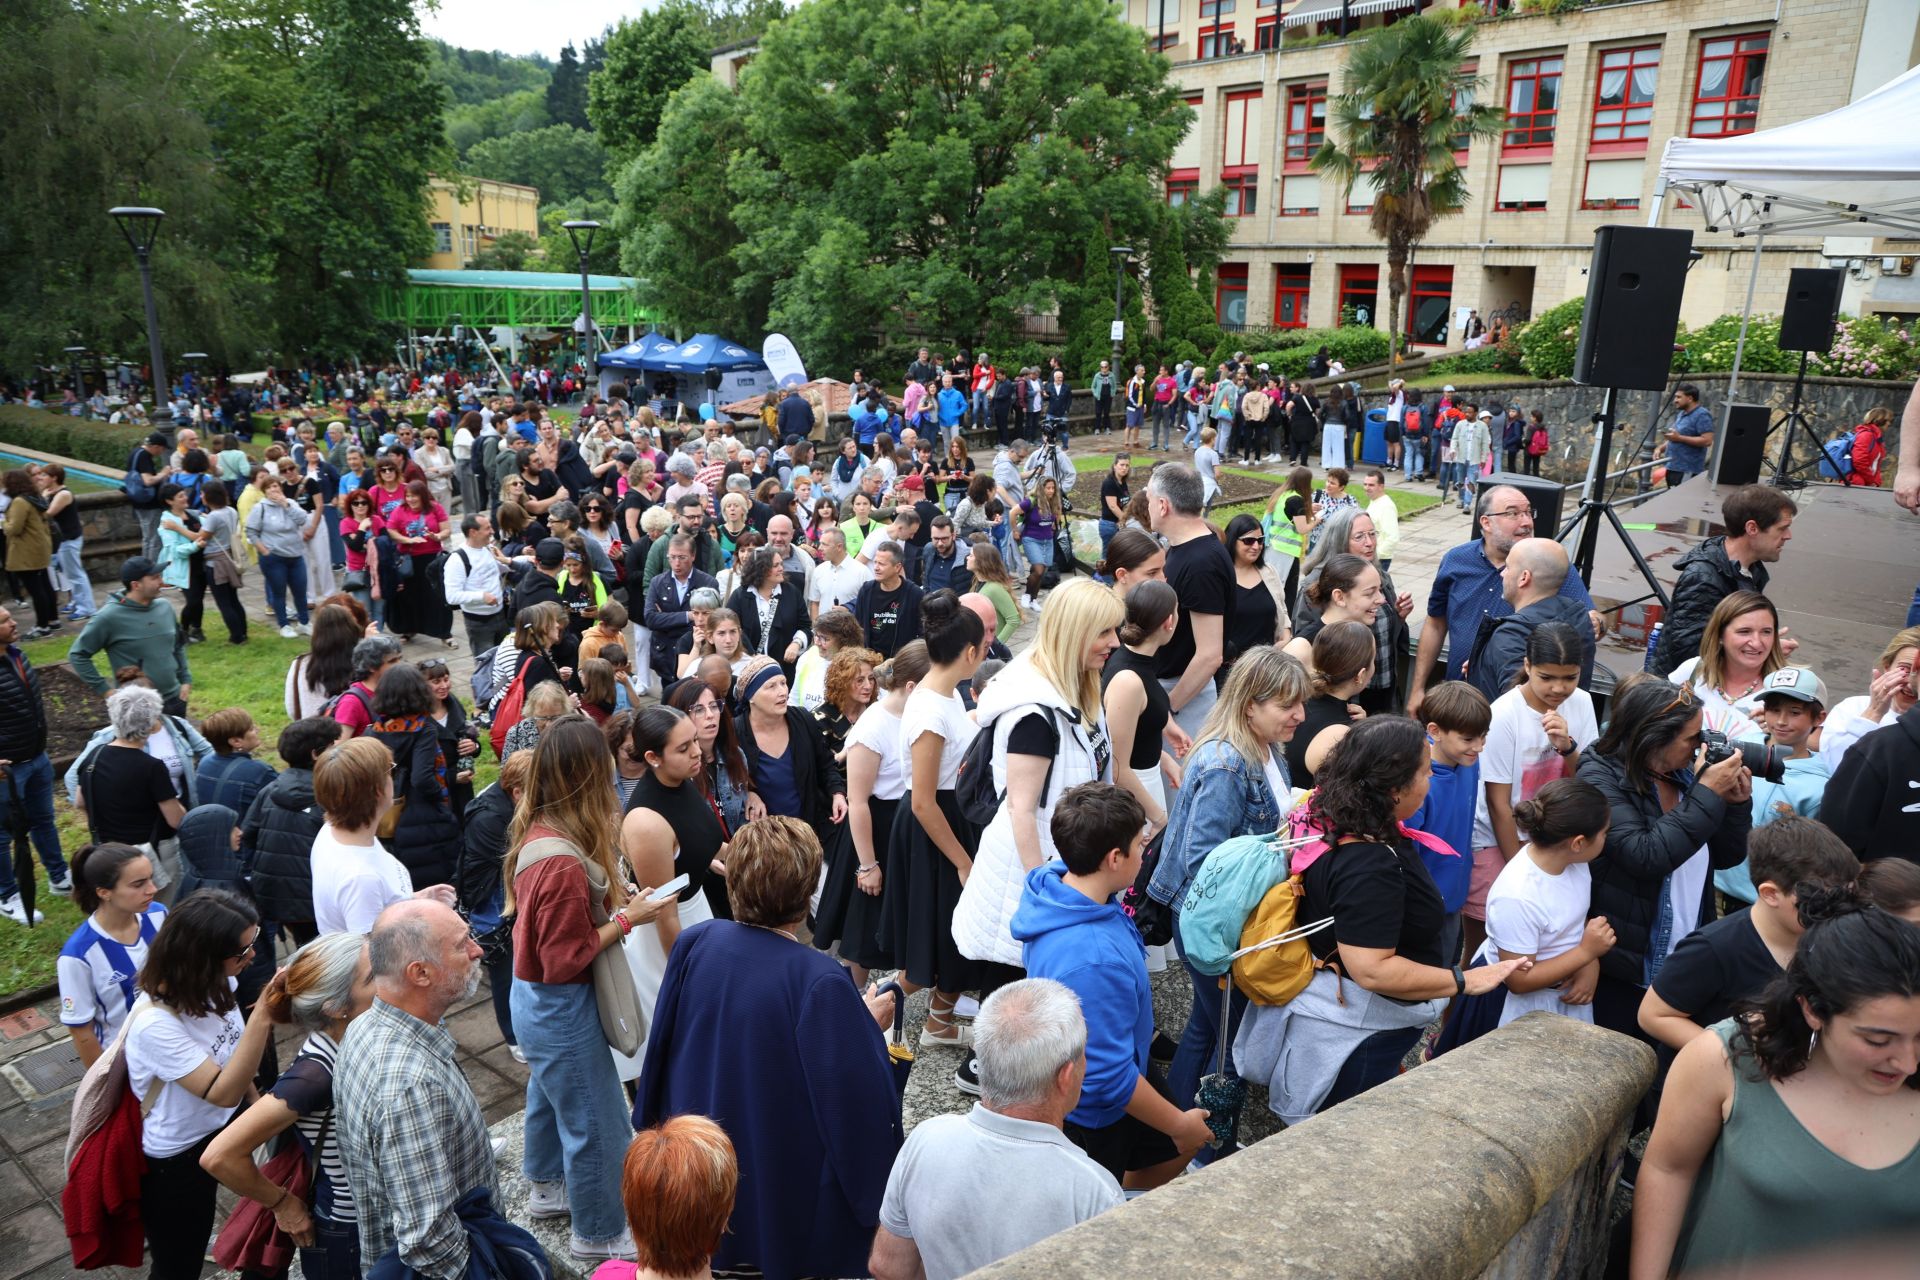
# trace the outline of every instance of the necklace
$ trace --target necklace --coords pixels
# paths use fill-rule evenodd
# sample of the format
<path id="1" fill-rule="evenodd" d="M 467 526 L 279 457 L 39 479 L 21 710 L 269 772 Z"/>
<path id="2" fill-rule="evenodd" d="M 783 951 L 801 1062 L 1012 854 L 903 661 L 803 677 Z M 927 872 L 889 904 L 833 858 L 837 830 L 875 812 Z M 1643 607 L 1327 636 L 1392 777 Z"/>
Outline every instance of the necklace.
<path id="1" fill-rule="evenodd" d="M 1749 696 L 1760 686 L 1761 681 L 1758 677 L 1748 682 L 1745 688 L 1738 693 L 1733 693 L 1731 689 L 1725 686 L 1718 687 L 1716 691 L 1720 693 L 1727 701 L 1734 702 Z"/>
<path id="2" fill-rule="evenodd" d="M 797 933 L 792 930 L 758 924 L 748 923 L 748 927 L 759 929 L 784 936 L 793 942 L 798 943 Z"/>

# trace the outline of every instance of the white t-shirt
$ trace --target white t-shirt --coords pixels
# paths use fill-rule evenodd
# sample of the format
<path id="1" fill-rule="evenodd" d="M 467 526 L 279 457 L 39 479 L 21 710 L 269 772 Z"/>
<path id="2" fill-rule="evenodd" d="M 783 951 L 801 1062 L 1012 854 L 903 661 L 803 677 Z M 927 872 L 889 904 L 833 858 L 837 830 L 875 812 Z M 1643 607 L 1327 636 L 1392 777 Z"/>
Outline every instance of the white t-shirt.
<path id="1" fill-rule="evenodd" d="M 155 1159 L 180 1153 L 222 1127 L 238 1109 L 238 1104 L 223 1106 L 212 1104 L 176 1084 L 209 1059 L 224 1067 L 238 1044 L 245 1026 L 236 1007 L 224 1015 L 182 1016 L 162 1006 L 140 1013 L 129 1034 L 125 1052 L 130 1083 L 136 1097 L 144 1100 L 156 1080 L 166 1081 L 144 1123 L 143 1152 Z"/>
<path id="2" fill-rule="evenodd" d="M 1473 844 L 1476 850 L 1496 846 L 1485 797 L 1484 783 L 1505 783 L 1511 787 L 1510 800 L 1514 805 L 1533 796 L 1547 781 L 1570 774 L 1570 759 L 1559 756 L 1541 726 L 1541 714 L 1525 701 L 1523 688 L 1513 688 L 1494 700 L 1486 745 L 1479 762 L 1483 786 L 1476 804 Z M 1590 693 L 1578 688 L 1558 709 L 1578 750 L 1583 751 L 1600 735 Z"/>
<path id="3" fill-rule="evenodd" d="M 900 738 L 903 718 L 887 711 L 883 706 L 876 704 L 856 721 L 847 735 L 846 745 L 849 749 L 856 746 L 864 747 L 878 756 L 878 767 L 872 793 L 874 799 L 895 800 L 904 795 L 907 785 L 907 770 L 903 762 Z"/>
<path id="4" fill-rule="evenodd" d="M 964 704 L 957 692 L 944 696 L 922 684 L 909 695 L 901 719 L 898 756 L 903 777 L 910 781 L 912 774 L 911 754 L 914 743 L 930 731 L 944 738 L 936 790 L 949 791 L 956 787 L 959 766 L 979 727 L 967 716 Z"/>
<path id="5" fill-rule="evenodd" d="M 1724 733 L 1729 739 L 1758 738 L 1764 736 L 1764 732 L 1750 716 L 1696 675 L 1700 660 L 1696 656 L 1683 662 L 1670 673 L 1669 680 L 1676 685 L 1690 685 L 1702 709 L 1702 725 L 1704 729 Z"/>
<path id="6" fill-rule="evenodd" d="M 377 838 L 369 848 L 340 843 L 331 824 L 323 826 L 313 843 L 311 858 L 315 920 L 318 933 L 368 932 L 379 913 L 393 903 L 413 896 L 411 877 L 403 865 L 383 848 Z"/>
<path id="7" fill-rule="evenodd" d="M 106 936 L 89 915 L 64 944 L 56 966 L 61 999 L 60 1021 L 67 1026 L 92 1026 L 101 1048 L 110 1047 L 138 993 L 136 980 L 146 958 L 151 939 L 165 919 L 167 909 L 157 901 L 146 908 L 138 937 L 130 944 L 119 944 Z M 123 954 L 128 964 L 119 963 Z"/>
<path id="8" fill-rule="evenodd" d="M 1487 941 L 1477 961 L 1497 961 L 1499 951 L 1532 955 L 1536 962 L 1551 960 L 1578 946 L 1584 933 L 1591 895 L 1590 869 L 1586 864 L 1574 864 L 1558 875 L 1549 874 L 1534 861 L 1530 844 L 1504 866 L 1489 889 L 1486 906 Z M 1529 1012 L 1544 1011 L 1592 1022 L 1591 1006 L 1563 1004 L 1558 989 L 1546 988 L 1528 993 L 1508 990 L 1499 1022 L 1500 1027 Z"/>
<path id="9" fill-rule="evenodd" d="M 146 747 L 147 753 L 166 767 L 177 795 L 184 801 L 187 795 L 185 771 L 184 764 L 168 729 L 164 726 L 149 735 Z"/>
<path id="10" fill-rule="evenodd" d="M 1668 884 L 1669 901 L 1672 913 L 1672 928 L 1666 954 L 1700 926 L 1700 909 L 1707 881 L 1712 873 L 1709 849 L 1704 845 L 1669 875 Z"/>
<path id="11" fill-rule="evenodd" d="M 823 610 L 835 606 L 851 606 L 862 585 L 872 578 L 871 570 L 867 565 L 852 557 L 847 557 L 837 566 L 824 559 L 816 565 L 808 581 L 806 598 Z"/>

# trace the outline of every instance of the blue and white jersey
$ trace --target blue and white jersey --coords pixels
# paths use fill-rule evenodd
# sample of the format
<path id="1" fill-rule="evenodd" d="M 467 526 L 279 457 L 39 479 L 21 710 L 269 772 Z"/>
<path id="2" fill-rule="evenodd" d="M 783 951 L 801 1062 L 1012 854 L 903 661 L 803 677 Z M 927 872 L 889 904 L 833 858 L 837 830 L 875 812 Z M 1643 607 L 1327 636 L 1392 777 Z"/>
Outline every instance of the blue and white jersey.
<path id="1" fill-rule="evenodd" d="M 136 980 L 152 942 L 166 916 L 166 907 L 152 902 L 140 920 L 140 936 L 131 946 L 119 943 L 97 928 L 91 915 L 83 921 L 63 947 L 56 965 L 61 999 L 61 1023 L 70 1026 L 91 1026 L 102 1048 L 110 1046 L 138 994 Z"/>

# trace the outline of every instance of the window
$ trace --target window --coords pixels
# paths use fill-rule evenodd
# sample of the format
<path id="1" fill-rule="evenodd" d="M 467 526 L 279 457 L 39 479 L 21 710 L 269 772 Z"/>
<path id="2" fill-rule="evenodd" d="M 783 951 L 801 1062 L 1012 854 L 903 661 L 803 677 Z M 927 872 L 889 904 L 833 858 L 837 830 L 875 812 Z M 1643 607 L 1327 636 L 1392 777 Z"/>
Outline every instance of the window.
<path id="1" fill-rule="evenodd" d="M 1280 44 L 1281 29 L 1279 25 L 1278 0 L 1256 0 L 1256 10 L 1265 10 L 1270 11 L 1255 17 L 1255 50 L 1266 51 L 1277 49 Z"/>
<path id="2" fill-rule="evenodd" d="M 1377 310 L 1380 269 L 1377 264 L 1342 264 L 1339 268 L 1339 322 L 1345 323 L 1350 313 L 1353 324 L 1368 327 L 1374 326 Z"/>
<path id="3" fill-rule="evenodd" d="M 1504 145 L 1507 150 L 1551 146 L 1554 140 L 1564 58 L 1556 56 L 1515 61 L 1510 66 L 1506 108 L 1508 116 Z"/>
<path id="4" fill-rule="evenodd" d="M 1499 169 L 1498 190 L 1495 206 L 1498 211 L 1529 211 L 1546 209 L 1552 165 L 1543 163 L 1505 164 Z"/>
<path id="5" fill-rule="evenodd" d="M 1248 267 L 1244 264 L 1221 264 L 1217 270 L 1216 299 L 1216 320 L 1222 327 L 1237 330 L 1246 328 L 1246 317 Z"/>
<path id="6" fill-rule="evenodd" d="M 1416 265 L 1411 268 L 1411 276 L 1406 321 L 1408 340 L 1414 344 L 1444 346 L 1448 338 L 1451 316 L 1453 267 L 1449 265 Z"/>
<path id="7" fill-rule="evenodd" d="M 1372 171 L 1364 171 L 1356 175 L 1346 198 L 1346 213 L 1352 215 L 1369 214 L 1374 204 L 1378 190 L 1378 180 Z"/>
<path id="8" fill-rule="evenodd" d="M 1646 162 L 1646 156 L 1629 157 L 1593 159 L 1588 163 L 1582 208 L 1592 210 L 1639 209 Z"/>
<path id="9" fill-rule="evenodd" d="M 1233 31 L 1233 25 L 1230 21 L 1209 27 L 1203 27 L 1199 33 L 1199 47 L 1198 58 L 1203 59 L 1226 57 L 1236 52 Z"/>
<path id="10" fill-rule="evenodd" d="M 1288 87 L 1283 165 L 1290 170 L 1305 167 L 1324 141 L 1326 120 L 1328 85 L 1323 83 L 1293 85 Z"/>
<path id="11" fill-rule="evenodd" d="M 1644 149 L 1649 136 L 1652 107 L 1657 86 L 1660 56 L 1657 45 L 1641 48 L 1608 50 L 1601 53 L 1595 95 L 1591 141 L 1595 149 Z"/>
<path id="12" fill-rule="evenodd" d="M 1176 170 L 1169 173 L 1165 186 L 1167 204 L 1174 206 L 1183 205 L 1196 196 L 1198 191 L 1198 170 Z"/>
<path id="13" fill-rule="evenodd" d="M 1273 325 L 1277 328 L 1305 328 L 1307 324 L 1311 269 L 1308 264 L 1281 264 L 1275 267 L 1275 294 Z"/>
<path id="14" fill-rule="evenodd" d="M 1690 131 L 1692 136 L 1709 137 L 1754 132 L 1769 40 L 1767 33 L 1707 40 L 1701 46 L 1698 78 L 1692 107 Z"/>
<path id="15" fill-rule="evenodd" d="M 1200 15 L 1202 19 L 1216 18 L 1235 12 L 1237 0 L 1200 0 Z"/>
<path id="16" fill-rule="evenodd" d="M 1196 94 L 1185 97 L 1184 101 L 1193 113 L 1193 118 L 1181 140 L 1177 143 L 1172 155 L 1165 189 L 1169 205 L 1181 205 L 1197 194 L 1201 166 L 1205 161 L 1206 148 L 1204 143 L 1202 111 L 1204 95 Z"/>
<path id="17" fill-rule="evenodd" d="M 453 247 L 452 228 L 449 223 L 441 222 L 432 223 L 432 228 L 435 238 L 436 253 L 451 253 Z"/>
<path id="18" fill-rule="evenodd" d="M 1175 30 L 1162 34 L 1156 33 L 1149 36 L 1149 47 L 1156 52 L 1167 53 L 1170 58 L 1176 57 L 1179 45 L 1179 35 Z"/>
<path id="19" fill-rule="evenodd" d="M 463 261 L 470 260 L 477 253 L 477 228 L 472 225 L 464 225 L 462 231 Z"/>
<path id="20" fill-rule="evenodd" d="M 1281 216 L 1305 216 L 1318 214 L 1320 205 L 1321 179 L 1318 174 L 1308 172 L 1283 175 L 1281 183 Z"/>
<path id="21" fill-rule="evenodd" d="M 1260 110 L 1261 90 L 1226 93 L 1223 102 L 1225 121 L 1220 180 L 1227 190 L 1225 213 L 1232 218 L 1254 215 L 1257 207 Z"/>
<path id="22" fill-rule="evenodd" d="M 1470 112 L 1474 104 L 1474 90 L 1473 83 L 1477 75 L 1477 65 L 1471 64 L 1462 68 L 1460 80 L 1450 92 L 1450 105 L 1455 117 L 1461 117 Z M 1463 131 L 1452 135 L 1451 144 L 1457 166 L 1466 164 L 1471 138 L 1470 133 Z"/>

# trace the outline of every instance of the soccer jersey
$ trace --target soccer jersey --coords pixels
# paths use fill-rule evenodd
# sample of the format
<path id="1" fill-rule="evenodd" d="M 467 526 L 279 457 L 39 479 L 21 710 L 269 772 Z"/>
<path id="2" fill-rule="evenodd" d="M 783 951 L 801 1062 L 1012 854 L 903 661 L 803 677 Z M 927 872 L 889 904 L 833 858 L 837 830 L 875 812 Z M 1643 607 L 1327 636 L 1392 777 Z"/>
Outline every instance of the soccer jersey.
<path id="1" fill-rule="evenodd" d="M 91 1026 L 102 1048 L 111 1045 L 138 993 L 136 982 L 151 943 L 165 917 L 167 908 L 155 901 L 140 919 L 140 937 L 131 945 L 121 944 L 97 928 L 91 915 L 81 923 L 63 947 L 56 966 L 61 998 L 61 1023 L 70 1026 Z"/>

